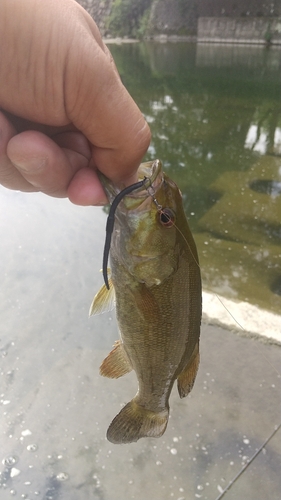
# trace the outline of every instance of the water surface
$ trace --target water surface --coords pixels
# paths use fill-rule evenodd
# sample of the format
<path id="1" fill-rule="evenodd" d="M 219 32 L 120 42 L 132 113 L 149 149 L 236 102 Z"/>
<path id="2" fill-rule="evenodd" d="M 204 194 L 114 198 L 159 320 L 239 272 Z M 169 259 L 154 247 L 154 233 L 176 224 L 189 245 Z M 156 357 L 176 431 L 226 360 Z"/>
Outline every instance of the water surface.
<path id="1" fill-rule="evenodd" d="M 166 172 L 176 181 L 182 190 L 185 208 L 198 246 L 201 263 L 204 288 L 234 299 L 247 301 L 279 314 L 281 307 L 281 189 L 281 106 L 280 75 L 281 66 L 280 49 L 268 50 L 262 47 L 247 46 L 193 45 L 183 43 L 167 44 L 143 43 L 110 47 L 124 82 L 146 116 L 152 131 L 152 142 L 148 156 L 149 160 L 158 157 L 163 160 Z"/>

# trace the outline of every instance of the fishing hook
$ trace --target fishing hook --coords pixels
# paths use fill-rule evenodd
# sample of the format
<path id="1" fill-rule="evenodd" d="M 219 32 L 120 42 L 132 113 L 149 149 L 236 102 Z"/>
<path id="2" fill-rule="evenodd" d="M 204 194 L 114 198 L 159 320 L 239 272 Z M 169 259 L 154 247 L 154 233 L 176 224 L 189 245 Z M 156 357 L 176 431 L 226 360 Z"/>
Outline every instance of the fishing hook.
<path id="1" fill-rule="evenodd" d="M 157 208 L 158 212 L 161 212 L 162 208 L 163 208 L 162 205 L 159 204 L 155 196 L 155 190 L 152 185 L 151 185 L 146 188 L 148 193 L 151 197 L 153 201 Z"/>

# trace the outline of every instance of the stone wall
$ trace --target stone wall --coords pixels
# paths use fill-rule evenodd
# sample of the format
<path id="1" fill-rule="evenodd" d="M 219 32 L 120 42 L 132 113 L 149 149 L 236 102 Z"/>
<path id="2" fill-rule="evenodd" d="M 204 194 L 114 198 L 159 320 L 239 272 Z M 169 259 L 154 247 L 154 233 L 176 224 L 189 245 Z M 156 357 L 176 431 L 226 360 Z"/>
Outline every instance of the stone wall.
<path id="1" fill-rule="evenodd" d="M 198 23 L 197 42 L 240 43 L 257 43 L 262 44 L 266 43 L 281 44 L 281 19 L 275 18 L 265 18 L 261 17 L 255 18 L 246 18 L 242 17 L 238 18 L 224 17 L 202 17 L 198 19 Z"/>
<path id="2" fill-rule="evenodd" d="M 196 0 L 198 11 L 198 17 L 232 17 L 236 18 L 241 17 L 272 17 L 270 16 L 281 17 L 281 4 L 280 0 L 232 0 L 234 1 L 226 0 Z"/>

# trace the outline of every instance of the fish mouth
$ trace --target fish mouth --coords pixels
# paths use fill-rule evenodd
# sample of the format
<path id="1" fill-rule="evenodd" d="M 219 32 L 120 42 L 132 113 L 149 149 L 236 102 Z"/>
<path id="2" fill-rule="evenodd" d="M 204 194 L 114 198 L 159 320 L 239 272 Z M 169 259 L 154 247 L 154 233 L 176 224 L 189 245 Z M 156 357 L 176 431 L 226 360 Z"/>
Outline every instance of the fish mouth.
<path id="1" fill-rule="evenodd" d="M 154 161 L 145 163 L 140 165 L 138 173 L 144 174 L 149 173 L 149 177 L 145 175 L 142 180 L 137 183 L 131 185 L 124 188 L 118 192 L 118 185 L 117 187 L 111 184 L 109 180 L 100 173 L 99 177 L 111 204 L 106 227 L 106 239 L 104 248 L 103 263 L 103 274 L 106 286 L 109 290 L 109 284 L 107 274 L 107 264 L 110 248 L 112 234 L 114 226 L 114 217 L 118 218 L 118 214 L 124 216 L 122 208 L 125 209 L 125 217 L 129 210 L 131 214 L 136 208 L 138 212 L 142 205 L 142 210 L 148 210 L 148 200 L 151 204 L 150 196 L 154 201 L 154 195 L 157 188 L 162 184 L 163 176 L 159 174 L 162 170 L 162 164 L 160 160 L 156 160 Z M 129 196 L 133 192 L 134 192 L 134 196 Z M 137 194 L 139 190 L 141 194 Z"/>
<path id="2" fill-rule="evenodd" d="M 138 169 L 138 177 L 139 181 L 143 181 L 141 186 L 137 188 L 130 194 L 126 195 L 126 198 L 142 198 L 147 196 L 147 193 L 154 193 L 161 183 L 162 179 L 162 175 L 158 175 L 162 172 L 162 163 L 159 159 L 155 159 L 157 160 L 145 162 L 140 165 Z M 103 174 L 99 173 L 98 174 L 101 182 L 104 188 L 110 202 L 111 203 L 116 196 L 124 189 L 125 185 L 113 185 Z"/>
<path id="3" fill-rule="evenodd" d="M 144 185 L 145 190 L 152 186 L 155 181 L 162 170 L 162 163 L 160 160 L 156 159 L 157 160 L 146 162 L 141 164 L 138 170 L 139 177 L 147 180 Z"/>

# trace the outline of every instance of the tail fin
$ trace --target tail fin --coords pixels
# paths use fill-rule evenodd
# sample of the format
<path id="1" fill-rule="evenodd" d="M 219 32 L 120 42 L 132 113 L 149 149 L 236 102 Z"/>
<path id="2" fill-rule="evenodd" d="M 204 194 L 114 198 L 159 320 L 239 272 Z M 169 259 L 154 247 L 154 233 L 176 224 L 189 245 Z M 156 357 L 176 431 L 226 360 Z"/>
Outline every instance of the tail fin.
<path id="1" fill-rule="evenodd" d="M 161 437 L 165 431 L 168 421 L 169 412 L 168 408 L 158 413 L 148 410 L 141 406 L 133 400 L 132 400 L 119 412 L 110 425 L 107 432 L 107 439 L 111 442 L 117 444 L 122 444 L 134 442 L 143 437 Z"/>

